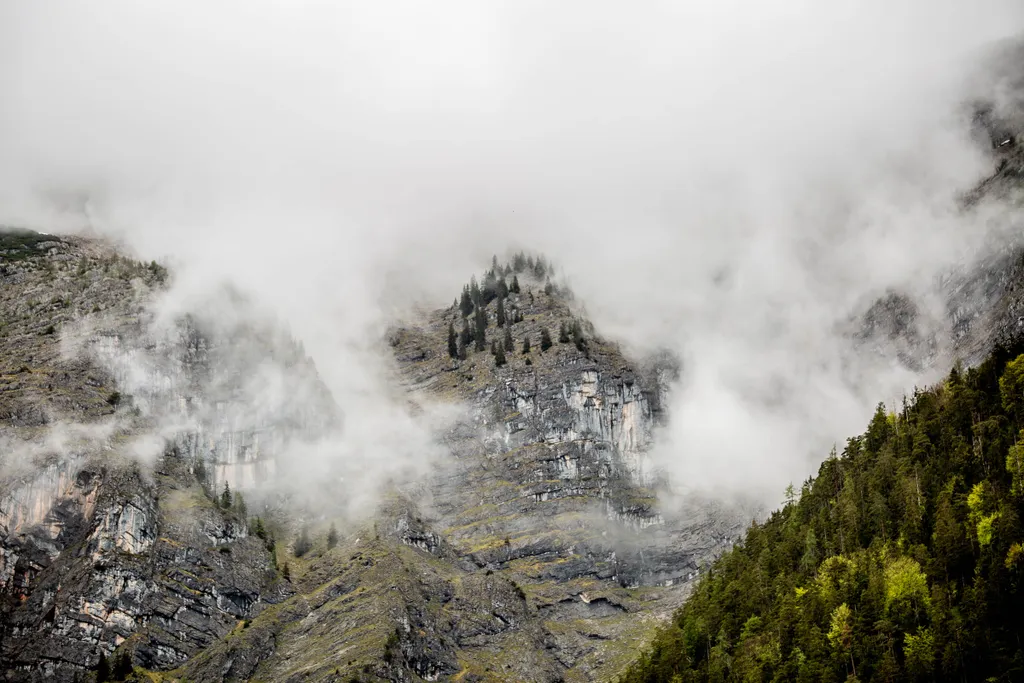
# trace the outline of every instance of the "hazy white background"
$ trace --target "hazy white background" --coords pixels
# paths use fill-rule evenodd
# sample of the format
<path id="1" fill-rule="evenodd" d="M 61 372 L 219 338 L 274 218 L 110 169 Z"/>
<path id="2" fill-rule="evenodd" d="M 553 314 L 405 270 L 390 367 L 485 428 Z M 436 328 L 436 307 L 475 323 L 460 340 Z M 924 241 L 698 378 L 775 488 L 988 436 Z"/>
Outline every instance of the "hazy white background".
<path id="1" fill-rule="evenodd" d="M 968 255 L 994 225 L 955 213 L 953 198 L 988 171 L 991 161 L 970 141 L 961 101 L 993 88 L 976 71 L 980 48 L 1024 29 L 1024 5 L 1017 0 L 746 0 L 621 3 L 601 1 L 315 2 L 257 0 L 160 3 L 146 0 L 30 3 L 0 0 L 0 220 L 47 230 L 89 228 L 125 238 L 143 258 L 170 258 L 180 266 L 180 296 L 194 295 L 221 281 L 233 281 L 285 318 L 315 360 L 346 415 L 348 442 L 315 457 L 348 458 L 366 468 L 415 459 L 428 440 L 384 384 L 386 361 L 378 335 L 388 319 L 414 300 L 445 306 L 492 253 L 525 246 L 546 253 L 562 266 L 601 332 L 638 350 L 668 345 L 686 360 L 685 381 L 673 397 L 673 421 L 656 454 L 681 484 L 715 492 L 777 497 L 787 481 L 805 478 L 833 443 L 861 430 L 878 400 L 893 398 L 922 379 L 885 363 L 856 358 L 834 328 L 856 307 L 891 285 L 923 290 L 936 271 Z"/>

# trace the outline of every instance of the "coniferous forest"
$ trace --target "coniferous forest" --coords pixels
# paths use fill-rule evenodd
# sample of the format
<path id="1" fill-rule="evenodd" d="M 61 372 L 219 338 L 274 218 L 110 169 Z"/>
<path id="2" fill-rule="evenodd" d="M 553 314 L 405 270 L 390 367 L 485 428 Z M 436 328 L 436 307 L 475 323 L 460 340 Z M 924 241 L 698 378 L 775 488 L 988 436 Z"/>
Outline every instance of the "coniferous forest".
<path id="1" fill-rule="evenodd" d="M 1024 526 L 1024 344 L 999 348 L 979 367 L 962 372 L 955 369 L 939 387 L 915 392 L 895 414 L 879 406 L 864 435 L 849 439 L 841 453 L 834 452 L 799 490 L 786 490 L 786 502 L 763 523 L 750 526 L 744 541 L 714 563 L 699 582 L 690 598 L 645 654 L 620 678 L 620 683 L 711 681 L 1024 681 Z"/>

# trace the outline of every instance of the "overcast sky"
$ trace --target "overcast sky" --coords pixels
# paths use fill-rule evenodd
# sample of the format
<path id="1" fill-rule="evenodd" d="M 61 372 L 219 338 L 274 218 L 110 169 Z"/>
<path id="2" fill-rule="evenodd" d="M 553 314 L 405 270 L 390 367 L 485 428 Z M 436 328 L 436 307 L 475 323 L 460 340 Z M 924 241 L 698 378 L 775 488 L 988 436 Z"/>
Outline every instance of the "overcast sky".
<path id="1" fill-rule="evenodd" d="M 444 306 L 492 255 L 523 246 L 547 253 L 565 271 L 600 331 L 634 349 L 671 347 L 686 361 L 685 381 L 673 397 L 671 426 L 656 455 L 681 483 L 707 490 L 770 496 L 812 472 L 831 444 L 862 429 L 876 402 L 909 389 L 923 378 L 877 362 L 851 359 L 848 343 L 834 332 L 837 322 L 890 285 L 921 289 L 937 271 L 966 256 L 995 225 L 955 212 L 953 198 L 988 172 L 991 162 L 969 137 L 961 102 L 994 87 L 977 69 L 981 49 L 1024 29 L 1024 5 L 1017 0 L 722 0 L 711 2 L 510 1 L 418 2 L 131 1 L 30 3 L 0 0 L 0 221 L 54 230 L 90 228 L 125 239 L 143 258 L 172 258 L 180 267 L 182 292 L 196 293 L 227 279 L 250 291 L 290 322 L 346 412 L 365 428 L 334 456 L 372 462 L 412 456 L 379 435 L 402 411 L 384 385 L 384 361 L 372 335 L 409 300 Z"/>

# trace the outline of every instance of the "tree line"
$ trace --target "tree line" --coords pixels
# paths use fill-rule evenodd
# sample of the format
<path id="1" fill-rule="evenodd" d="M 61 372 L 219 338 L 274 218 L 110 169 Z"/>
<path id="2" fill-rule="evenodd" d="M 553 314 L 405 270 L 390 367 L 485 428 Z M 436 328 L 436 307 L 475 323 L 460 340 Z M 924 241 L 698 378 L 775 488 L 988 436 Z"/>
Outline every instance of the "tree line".
<path id="1" fill-rule="evenodd" d="M 465 360 L 471 352 L 483 352 L 489 348 L 497 368 L 505 365 L 510 354 L 514 353 L 516 345 L 512 330 L 513 325 L 523 322 L 524 317 L 518 305 L 510 299 L 510 295 L 521 295 L 523 291 L 517 275 L 527 273 L 537 279 L 543 279 L 554 272 L 552 266 L 542 258 L 520 252 L 513 256 L 509 264 L 499 265 L 496 255 L 492 260 L 492 265 L 480 283 L 474 277 L 464 286 L 460 296 L 451 307 L 457 310 L 461 319 L 460 329 L 456 329 L 456 320 L 450 321 L 447 333 L 447 353 L 452 359 Z M 557 339 L 560 344 L 572 343 L 580 352 L 589 353 L 586 336 L 579 321 L 574 319 L 571 323 L 561 323 Z M 542 328 L 538 339 L 541 352 L 545 352 L 555 344 L 548 328 Z M 491 322 L 487 308 L 494 302 L 494 324 L 500 332 L 488 342 L 487 331 Z M 520 352 L 527 356 L 532 352 L 533 343 L 528 333 L 523 333 L 520 344 Z M 549 279 L 545 286 L 545 293 L 552 295 L 559 292 Z M 534 300 L 533 292 L 528 292 L 530 302 Z M 525 362 L 532 365 L 528 356 Z M 511 274 L 511 282 L 506 281 Z"/>
<path id="2" fill-rule="evenodd" d="M 762 524 L 752 523 L 743 542 L 716 561 L 698 583 L 691 597 L 633 666 L 622 675 L 619 683 L 715 681 L 1024 681 L 1024 644 L 1021 639 L 1024 610 L 1024 383 L 1024 346 L 1018 343 L 1009 348 L 1000 347 L 979 367 L 965 371 L 956 367 L 941 385 L 915 394 L 889 413 L 880 405 L 863 435 L 848 439 L 841 453 L 834 451 L 798 491 L 789 486 L 783 505 Z"/>

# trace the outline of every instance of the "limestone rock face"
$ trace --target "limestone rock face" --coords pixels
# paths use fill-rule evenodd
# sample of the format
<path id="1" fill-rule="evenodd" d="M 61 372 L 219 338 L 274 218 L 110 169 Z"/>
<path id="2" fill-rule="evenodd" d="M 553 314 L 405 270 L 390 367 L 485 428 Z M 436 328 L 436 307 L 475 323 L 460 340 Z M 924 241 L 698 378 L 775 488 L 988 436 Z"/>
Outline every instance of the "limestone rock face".
<path id="1" fill-rule="evenodd" d="M 241 621 L 288 594 L 264 539 L 249 537 L 245 516 L 237 509 L 219 509 L 211 496 L 226 482 L 239 489 L 258 482 L 260 473 L 273 473 L 275 456 L 296 436 L 308 437 L 338 420 L 332 401 L 299 348 L 277 330 L 219 326 L 186 315 L 162 330 L 153 325 L 151 307 L 165 274 L 158 266 L 133 263 L 101 245 L 81 240 L 31 237 L 19 236 L 20 259 L 3 262 L 2 313 L 19 324 L 5 328 L 0 412 L 7 418 L 0 427 L 0 669 L 9 680 L 77 680 L 117 648 L 130 650 L 135 663 L 158 670 L 173 669 L 231 631 Z M 32 299 L 57 303 L 33 305 L 35 320 L 16 313 Z M 291 401 L 292 411 L 281 408 L 285 395 L 309 400 Z M 196 478 L 198 464 L 208 475 L 205 485 Z"/>

